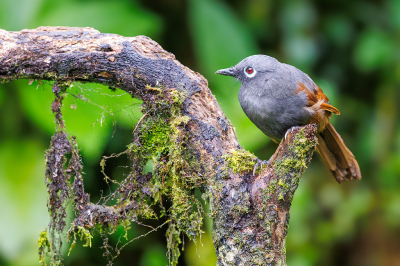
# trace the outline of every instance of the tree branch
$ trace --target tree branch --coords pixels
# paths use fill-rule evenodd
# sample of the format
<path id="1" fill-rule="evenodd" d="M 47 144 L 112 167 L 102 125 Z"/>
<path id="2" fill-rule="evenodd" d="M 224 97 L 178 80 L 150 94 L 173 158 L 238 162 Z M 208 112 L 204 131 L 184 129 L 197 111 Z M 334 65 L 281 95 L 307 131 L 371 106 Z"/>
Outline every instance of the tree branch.
<path id="1" fill-rule="evenodd" d="M 17 32 L 0 31 L 0 82 L 5 83 L 13 80 L 24 79 L 54 80 L 61 84 L 68 84 L 75 81 L 100 83 L 115 88 L 119 88 L 144 101 L 144 109 L 148 110 L 146 119 L 154 118 L 164 108 L 160 104 L 161 100 L 169 108 L 168 129 L 168 137 L 179 145 L 161 153 L 168 156 L 158 158 L 157 171 L 170 175 L 176 185 L 183 179 L 183 172 L 193 178 L 202 178 L 214 220 L 214 243 L 218 259 L 217 265 L 285 265 L 285 242 L 289 220 L 289 209 L 300 178 L 309 163 L 316 144 L 315 132 L 317 127 L 310 125 L 291 131 L 280 144 L 269 165 L 260 173 L 253 177 L 252 172 L 255 162 L 255 157 L 239 148 L 239 144 L 233 127 L 220 108 L 216 100 L 209 89 L 205 78 L 179 63 L 172 54 L 164 50 L 155 42 L 145 36 L 123 37 L 113 34 L 103 34 L 91 28 L 41 27 L 36 29 Z M 115 207 L 99 206 L 87 203 L 88 198 L 79 182 L 81 178 L 79 172 L 72 174 L 76 177 L 75 192 L 85 199 L 80 204 L 79 226 L 85 226 L 93 216 L 109 221 L 108 215 L 118 218 L 125 209 L 134 210 L 141 209 L 132 198 L 128 204 Z M 145 123 L 138 127 L 142 130 L 134 138 L 139 144 L 135 154 L 144 146 L 142 140 L 146 130 L 150 130 Z M 171 107 L 176 103 L 174 90 L 185 96 L 179 107 L 179 114 Z M 143 185 L 131 186 L 154 196 L 156 191 L 143 181 Z M 133 174 L 129 182 L 147 179 L 142 174 Z M 141 173 L 139 160 L 133 154 L 135 165 L 134 170 Z M 173 198 L 178 187 L 172 186 L 168 192 Z M 198 163 L 186 163 L 188 157 Z M 168 174 L 163 166 L 169 163 Z M 75 158 L 73 162 L 79 164 L 79 158 Z M 180 227 L 178 222 L 172 226 Z M 178 156 L 182 162 L 177 163 Z"/>

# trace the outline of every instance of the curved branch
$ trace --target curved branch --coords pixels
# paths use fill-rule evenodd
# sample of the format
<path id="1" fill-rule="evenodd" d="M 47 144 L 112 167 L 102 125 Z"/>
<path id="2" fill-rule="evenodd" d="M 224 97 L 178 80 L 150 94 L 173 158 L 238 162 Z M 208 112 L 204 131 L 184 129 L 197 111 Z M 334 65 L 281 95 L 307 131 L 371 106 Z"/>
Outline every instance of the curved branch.
<path id="1" fill-rule="evenodd" d="M 187 142 L 193 144 L 195 156 L 208 176 L 206 186 L 208 191 L 214 222 L 214 239 L 219 265 L 285 265 L 285 242 L 289 219 L 289 209 L 300 178 L 309 162 L 316 145 L 315 126 L 311 125 L 291 131 L 280 144 L 271 163 L 259 174 L 253 177 L 251 169 L 235 168 L 229 164 L 229 157 L 236 156 L 235 162 L 241 164 L 248 159 L 254 165 L 253 157 L 238 155 L 239 144 L 233 127 L 222 111 L 208 87 L 207 79 L 179 63 L 172 54 L 162 49 L 157 43 L 145 36 L 125 37 L 113 34 L 103 34 L 91 28 L 41 27 L 36 29 L 17 32 L 0 31 L 0 83 L 21 79 L 35 79 L 54 80 L 64 83 L 76 81 L 100 83 L 129 92 L 133 97 L 142 99 L 150 106 L 155 100 L 154 87 L 178 90 L 185 93 L 186 97 L 180 112 L 191 119 L 184 128 L 189 132 Z M 115 213 L 114 210 L 98 208 L 91 206 L 92 214 L 99 210 L 101 218 L 108 213 Z M 236 151 L 236 155 L 232 155 L 232 151 Z"/>

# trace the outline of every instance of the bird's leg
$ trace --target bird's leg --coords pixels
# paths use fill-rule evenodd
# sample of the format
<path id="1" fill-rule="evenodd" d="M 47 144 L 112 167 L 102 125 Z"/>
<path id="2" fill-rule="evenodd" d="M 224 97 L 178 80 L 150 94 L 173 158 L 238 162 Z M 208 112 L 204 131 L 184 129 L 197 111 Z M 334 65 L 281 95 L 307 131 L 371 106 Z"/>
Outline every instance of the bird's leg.
<path id="1" fill-rule="evenodd" d="M 285 138 L 286 141 L 287 134 L 290 132 L 294 132 L 292 131 L 294 130 L 301 127 L 302 126 L 294 126 L 292 127 L 286 131 L 285 135 L 284 139 Z"/>
<path id="2" fill-rule="evenodd" d="M 257 158 L 256 159 L 257 163 L 255 165 L 253 169 L 253 174 L 254 176 L 256 172 L 259 167 L 260 167 L 261 170 L 265 164 L 266 166 L 270 161 L 272 157 L 272 155 L 269 160 L 265 161 L 266 160 L 261 160 Z"/>

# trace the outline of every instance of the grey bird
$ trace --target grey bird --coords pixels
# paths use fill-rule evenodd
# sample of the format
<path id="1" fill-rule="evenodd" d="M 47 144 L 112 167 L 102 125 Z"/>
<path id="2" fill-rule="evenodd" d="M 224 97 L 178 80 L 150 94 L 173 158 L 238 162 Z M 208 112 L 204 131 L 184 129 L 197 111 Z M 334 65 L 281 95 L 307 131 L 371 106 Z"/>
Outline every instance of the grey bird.
<path id="1" fill-rule="evenodd" d="M 362 178 L 359 166 L 353 154 L 346 146 L 340 136 L 329 121 L 332 113 L 339 115 L 339 110 L 330 104 L 328 98 L 309 76 L 293 66 L 281 63 L 275 58 L 265 55 L 254 55 L 246 58 L 233 67 L 216 71 L 217 74 L 232 76 L 242 83 L 239 93 L 239 101 L 242 108 L 251 121 L 265 134 L 276 143 L 283 138 L 288 130 L 294 127 L 313 123 L 317 125 L 317 135 L 318 141 L 317 150 L 335 178 L 340 183 L 345 180 L 358 180 Z"/>

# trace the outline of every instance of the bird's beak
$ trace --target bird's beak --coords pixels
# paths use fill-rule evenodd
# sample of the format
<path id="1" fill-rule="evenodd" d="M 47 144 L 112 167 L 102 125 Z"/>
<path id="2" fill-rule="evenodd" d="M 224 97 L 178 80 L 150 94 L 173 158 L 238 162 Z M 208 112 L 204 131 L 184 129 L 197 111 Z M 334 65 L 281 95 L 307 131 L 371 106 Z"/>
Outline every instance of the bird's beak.
<path id="1" fill-rule="evenodd" d="M 232 66 L 231 68 L 223 69 L 216 71 L 215 74 L 217 74 L 229 76 L 235 76 L 235 70 Z"/>

